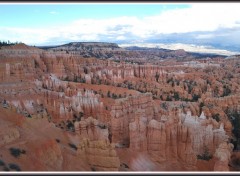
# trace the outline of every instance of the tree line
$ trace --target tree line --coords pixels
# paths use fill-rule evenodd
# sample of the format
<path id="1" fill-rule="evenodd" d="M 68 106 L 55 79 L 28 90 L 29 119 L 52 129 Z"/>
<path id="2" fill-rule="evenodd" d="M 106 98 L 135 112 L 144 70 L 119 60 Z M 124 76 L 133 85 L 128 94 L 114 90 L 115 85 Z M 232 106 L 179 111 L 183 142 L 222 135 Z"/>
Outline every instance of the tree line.
<path id="1" fill-rule="evenodd" d="M 9 40 L 7 41 L 1 41 L 0 39 L 0 48 L 2 46 L 6 46 L 13 45 L 21 43 L 22 42 L 10 42 Z"/>

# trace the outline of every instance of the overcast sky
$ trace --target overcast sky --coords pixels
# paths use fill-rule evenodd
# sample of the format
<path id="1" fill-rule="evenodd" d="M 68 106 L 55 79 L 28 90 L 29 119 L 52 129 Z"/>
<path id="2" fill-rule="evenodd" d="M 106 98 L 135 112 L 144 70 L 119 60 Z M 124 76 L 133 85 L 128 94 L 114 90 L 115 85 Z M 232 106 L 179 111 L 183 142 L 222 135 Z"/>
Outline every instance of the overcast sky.
<path id="1" fill-rule="evenodd" d="M 240 42 L 240 3 L 224 3 L 151 3 L 147 4 L 133 3 L 102 3 L 88 4 L 84 3 L 66 4 L 32 4 L 0 4 L 0 40 L 20 41 L 30 45 L 43 45 L 62 44 L 75 41 L 98 41 L 124 43 L 179 43 L 203 45 L 238 51 Z"/>

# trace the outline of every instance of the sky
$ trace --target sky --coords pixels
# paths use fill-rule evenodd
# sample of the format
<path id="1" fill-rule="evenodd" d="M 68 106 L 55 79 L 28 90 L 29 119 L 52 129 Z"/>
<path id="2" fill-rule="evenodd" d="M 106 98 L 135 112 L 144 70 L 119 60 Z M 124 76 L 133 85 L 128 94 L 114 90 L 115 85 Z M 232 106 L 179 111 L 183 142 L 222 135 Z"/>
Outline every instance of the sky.
<path id="1" fill-rule="evenodd" d="M 54 4 L 32 3 L 12 4 L 0 3 L 0 40 L 9 40 L 13 42 L 17 41 L 30 45 L 42 46 L 47 45 L 58 45 L 73 42 L 93 41 L 96 42 L 113 42 L 121 45 L 128 44 L 148 44 L 150 43 L 170 45 L 170 44 L 197 45 L 211 48 L 215 48 L 237 52 L 240 51 L 240 3 L 178 3 L 173 3 L 79 3 L 68 3 Z"/>

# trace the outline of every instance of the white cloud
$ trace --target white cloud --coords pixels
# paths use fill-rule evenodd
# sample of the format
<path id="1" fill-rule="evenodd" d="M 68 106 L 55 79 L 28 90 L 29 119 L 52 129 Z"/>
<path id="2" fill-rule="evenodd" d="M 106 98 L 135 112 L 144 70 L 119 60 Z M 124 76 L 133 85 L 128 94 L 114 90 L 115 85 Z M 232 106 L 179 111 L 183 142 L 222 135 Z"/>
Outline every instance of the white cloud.
<path id="1" fill-rule="evenodd" d="M 220 28 L 229 28 L 240 27 L 240 15 L 239 11 L 240 7 L 240 3 L 192 3 L 190 8 L 178 9 L 168 9 L 157 15 L 140 18 L 136 16 L 129 16 L 101 19 L 81 19 L 71 22 L 62 22 L 62 26 L 47 26 L 40 29 L 30 28 L 7 28 L 0 27 L 1 32 L 0 37 L 4 39 L 15 41 L 18 40 L 30 44 L 40 44 L 48 41 L 52 39 L 61 38 L 72 40 L 100 40 L 101 35 L 112 37 L 121 40 L 130 36 L 135 37 L 136 40 L 143 40 L 158 34 L 185 33 L 197 31 L 207 31 L 212 32 Z M 199 38 L 209 38 L 214 37 L 213 34 L 206 34 L 202 35 L 198 35 Z M 50 14 L 58 14 L 54 11 L 51 11 Z"/>
<path id="2" fill-rule="evenodd" d="M 124 36 L 119 36 L 115 39 L 118 40 L 125 40 L 128 39 Z"/>
<path id="3" fill-rule="evenodd" d="M 184 49 L 186 51 L 190 52 L 207 53 L 217 54 L 221 54 L 229 56 L 231 55 L 240 54 L 240 52 L 233 52 L 221 49 L 217 49 L 209 46 L 196 45 L 192 44 L 184 44 L 180 43 L 170 44 L 164 44 L 158 43 L 160 44 L 150 43 L 136 43 L 132 44 L 119 44 L 120 47 L 125 47 L 134 46 L 143 47 L 156 48 L 160 48 L 174 50 Z"/>
<path id="4" fill-rule="evenodd" d="M 240 14 L 239 12 L 240 4 L 212 4 L 208 3 L 204 4 L 194 4 L 190 8 L 171 10 L 166 11 L 156 16 L 147 17 L 144 19 L 144 23 L 149 25 L 149 28 L 153 30 L 157 33 L 166 33 L 164 34 L 173 33 L 183 33 L 197 31 L 212 31 L 216 30 L 220 27 L 225 28 L 239 27 L 240 25 L 236 22 L 240 20 Z"/>
<path id="5" fill-rule="evenodd" d="M 55 15 L 59 13 L 55 11 L 50 11 L 52 12 L 48 12 L 53 15 Z"/>
<path id="6" fill-rule="evenodd" d="M 207 39 L 215 37 L 215 35 L 213 34 L 200 34 L 196 36 L 196 39 Z"/>
<path id="7" fill-rule="evenodd" d="M 207 34 L 199 34 L 194 38 L 199 39 L 209 39 L 217 37 L 225 37 L 231 35 L 228 33 L 219 33 L 221 34 L 214 33 L 211 33 Z"/>

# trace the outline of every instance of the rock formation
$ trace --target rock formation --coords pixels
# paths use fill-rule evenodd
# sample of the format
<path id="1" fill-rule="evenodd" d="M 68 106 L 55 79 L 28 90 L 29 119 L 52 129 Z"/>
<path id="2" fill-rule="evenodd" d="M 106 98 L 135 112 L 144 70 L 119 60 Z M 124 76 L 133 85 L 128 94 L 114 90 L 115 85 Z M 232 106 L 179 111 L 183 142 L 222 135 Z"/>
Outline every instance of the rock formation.
<path id="1" fill-rule="evenodd" d="M 147 121 L 151 120 L 153 116 L 153 112 L 152 99 L 151 94 L 139 94 L 141 95 L 133 96 L 124 99 L 120 99 L 116 100 L 114 105 L 112 105 L 111 110 L 111 127 L 112 137 L 111 141 L 116 144 L 120 146 L 127 146 L 129 145 L 129 123 L 134 122 L 135 118 L 139 118 L 144 117 Z M 134 126 L 134 124 L 131 124 L 132 128 L 130 130 L 135 131 Z M 140 108 L 142 113 L 138 113 Z"/>
<path id="2" fill-rule="evenodd" d="M 173 170 L 186 170 L 197 171 L 199 160 L 205 160 L 200 164 L 214 163 L 214 168 L 206 167 L 217 171 L 229 170 L 228 165 L 233 152 L 230 142 L 234 141 L 234 149 L 239 145 L 238 136 L 240 103 L 239 92 L 239 60 L 225 60 L 221 57 L 198 60 L 194 59 L 192 55 L 182 50 L 174 51 L 167 51 L 160 49 L 145 50 L 141 48 L 134 48 L 122 49 L 115 44 L 95 43 L 72 43 L 61 46 L 41 49 L 23 44 L 0 48 L 0 114 L 1 118 L 0 143 L 2 152 L 7 161 L 18 161 L 5 150 L 9 145 L 15 145 L 28 149 L 26 155 L 21 155 L 19 162 L 28 163 L 21 165 L 24 170 L 43 170 L 54 171 L 73 170 L 119 171 L 124 166 L 126 170 L 169 170 L 171 165 Z M 207 148 L 210 155 L 214 155 L 214 159 L 206 160 L 202 156 Z M 118 155 L 126 151 L 130 155 L 122 157 Z M 30 160 L 34 161 L 34 165 L 28 166 Z M 144 160 L 148 161 L 148 165 L 142 166 Z M 132 157 L 131 152 L 135 153 Z"/>
<path id="3" fill-rule="evenodd" d="M 75 125 L 74 123 L 76 133 L 80 135 L 82 139 L 86 138 L 90 140 L 91 141 L 101 140 L 105 140 L 108 141 L 108 135 L 109 137 L 108 130 L 108 129 L 106 125 L 102 123 L 101 124 L 98 120 L 91 118 L 93 117 L 89 117 L 86 119 L 84 119 L 79 122 L 75 122 Z"/>
<path id="4" fill-rule="evenodd" d="M 91 167 L 92 171 L 118 171 L 118 170 L 120 166 L 120 162 L 118 157 L 114 148 L 116 148 L 111 144 L 110 144 L 108 140 L 99 140 L 91 141 L 87 139 L 84 139 L 80 144 L 78 147 L 78 154 L 81 155 L 85 155 L 85 156 L 87 159 L 87 161 Z"/>
<path id="5" fill-rule="evenodd" d="M 220 144 L 216 150 L 216 151 L 214 155 L 216 157 L 217 161 L 215 163 L 214 167 L 214 171 L 229 171 L 229 164 L 231 157 L 231 153 L 233 149 L 233 145 L 231 143 L 229 144 L 225 142 L 224 142 Z"/>

